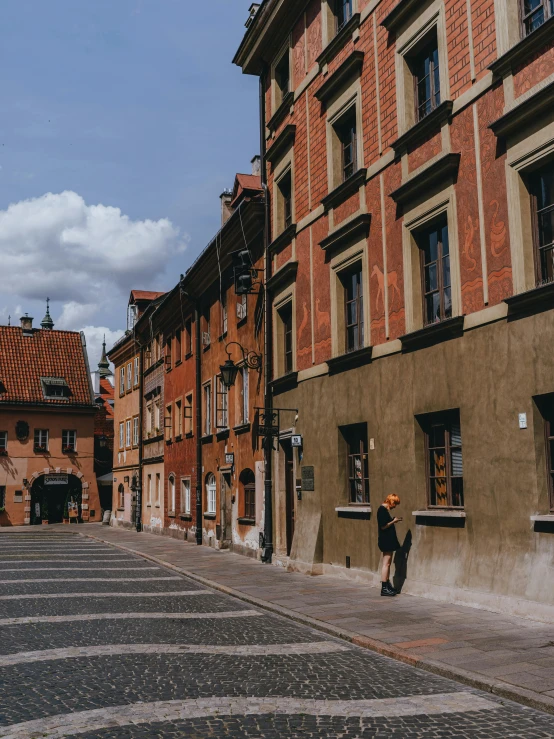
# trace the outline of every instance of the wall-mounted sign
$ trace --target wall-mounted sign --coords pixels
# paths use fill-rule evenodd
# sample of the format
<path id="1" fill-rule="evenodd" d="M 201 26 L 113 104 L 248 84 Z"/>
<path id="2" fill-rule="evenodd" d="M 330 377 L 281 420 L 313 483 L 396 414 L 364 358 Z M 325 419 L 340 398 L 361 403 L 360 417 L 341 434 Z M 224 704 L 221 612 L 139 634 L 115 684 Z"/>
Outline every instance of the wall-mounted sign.
<path id="1" fill-rule="evenodd" d="M 44 485 L 60 485 L 68 483 L 68 475 L 46 475 L 44 479 Z"/>
<path id="2" fill-rule="evenodd" d="M 234 453 L 225 453 L 225 464 L 228 465 L 234 465 L 234 457 L 235 457 Z"/>
<path id="3" fill-rule="evenodd" d="M 291 438 L 291 446 L 294 448 L 300 448 L 303 446 L 303 442 L 302 437 L 301 435 L 293 435 Z"/>
<path id="4" fill-rule="evenodd" d="M 309 492 L 313 492 L 315 489 L 315 475 L 313 466 L 305 466 L 301 468 L 302 487 L 302 491 Z"/>
<path id="5" fill-rule="evenodd" d="M 527 418 L 527 414 L 525 413 L 520 413 L 519 416 L 519 428 L 522 429 L 527 429 L 528 427 Z"/>

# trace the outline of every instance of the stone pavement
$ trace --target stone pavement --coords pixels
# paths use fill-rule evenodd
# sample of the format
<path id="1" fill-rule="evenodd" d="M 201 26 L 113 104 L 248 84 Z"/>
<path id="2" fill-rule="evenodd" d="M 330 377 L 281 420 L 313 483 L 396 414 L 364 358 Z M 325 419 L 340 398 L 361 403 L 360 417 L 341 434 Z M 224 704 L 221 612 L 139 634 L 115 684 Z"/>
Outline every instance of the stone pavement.
<path id="1" fill-rule="evenodd" d="M 529 620 L 403 594 L 395 598 L 382 598 L 378 589 L 362 584 L 329 576 L 311 577 L 264 564 L 246 557 L 160 536 L 90 524 L 80 528 L 80 533 L 93 536 L 171 565 L 193 577 L 257 606 L 271 610 L 401 661 L 537 708 L 554 713 L 554 626 Z"/>
<path id="2" fill-rule="evenodd" d="M 417 669 L 234 598 L 147 557 L 64 529 L 36 527 L 0 532 L 0 627 L 0 739 L 59 739 L 78 736 L 85 739 L 205 739 L 506 739 L 554 739 L 554 722 L 551 715 Z M 138 546 L 180 543 L 134 535 Z M 223 555 L 218 560 L 232 571 L 234 557 Z M 213 557 L 217 553 L 207 551 L 194 557 Z M 79 531 L 93 533 L 92 526 Z"/>

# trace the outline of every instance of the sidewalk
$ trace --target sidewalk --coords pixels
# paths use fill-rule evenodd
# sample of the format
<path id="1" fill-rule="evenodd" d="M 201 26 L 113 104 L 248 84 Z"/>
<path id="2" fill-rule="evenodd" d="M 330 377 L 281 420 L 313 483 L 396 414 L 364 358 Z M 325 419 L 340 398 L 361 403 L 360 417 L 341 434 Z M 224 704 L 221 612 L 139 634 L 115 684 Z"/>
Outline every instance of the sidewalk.
<path id="1" fill-rule="evenodd" d="M 260 607 L 285 616 L 372 650 L 420 668 L 554 714 L 554 626 L 466 607 L 448 604 L 408 595 L 383 599 L 378 589 L 328 576 L 311 577 L 264 564 L 249 558 L 160 536 L 89 524 L 80 528 L 78 532 L 137 553 L 171 567 L 203 583 Z"/>

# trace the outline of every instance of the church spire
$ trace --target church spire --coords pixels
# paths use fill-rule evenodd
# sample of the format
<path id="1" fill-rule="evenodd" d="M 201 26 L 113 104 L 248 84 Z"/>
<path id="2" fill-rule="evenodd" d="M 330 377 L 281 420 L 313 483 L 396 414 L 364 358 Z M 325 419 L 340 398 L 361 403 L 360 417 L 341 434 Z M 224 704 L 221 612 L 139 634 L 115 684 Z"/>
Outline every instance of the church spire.
<path id="1" fill-rule="evenodd" d="M 46 313 L 41 323 L 41 327 L 46 330 L 52 330 L 54 327 L 54 323 L 50 315 L 49 310 L 49 306 L 50 298 L 47 297 L 46 301 L 47 305 L 46 309 Z"/>
<path id="2" fill-rule="evenodd" d="M 112 375 L 110 368 L 109 362 L 106 355 L 106 348 L 105 335 L 104 335 L 102 355 L 100 360 L 98 364 L 99 375 L 102 377 L 107 377 Z"/>

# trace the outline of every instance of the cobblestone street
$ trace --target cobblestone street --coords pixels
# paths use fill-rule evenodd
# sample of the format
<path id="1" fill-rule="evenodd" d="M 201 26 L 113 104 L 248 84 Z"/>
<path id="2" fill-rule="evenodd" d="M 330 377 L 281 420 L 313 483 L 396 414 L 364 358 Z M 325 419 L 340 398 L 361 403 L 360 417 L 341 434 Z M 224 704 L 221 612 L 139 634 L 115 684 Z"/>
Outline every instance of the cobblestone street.
<path id="1" fill-rule="evenodd" d="M 115 547 L 67 532 L 37 529 L 0 534 L 0 623 L 2 627 L 0 734 L 1 738 L 70 737 L 133 739 L 159 737 L 249 737 L 253 739 L 285 737 L 432 737 L 457 738 L 554 737 L 553 717 L 421 671 L 253 607 Z"/>

